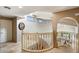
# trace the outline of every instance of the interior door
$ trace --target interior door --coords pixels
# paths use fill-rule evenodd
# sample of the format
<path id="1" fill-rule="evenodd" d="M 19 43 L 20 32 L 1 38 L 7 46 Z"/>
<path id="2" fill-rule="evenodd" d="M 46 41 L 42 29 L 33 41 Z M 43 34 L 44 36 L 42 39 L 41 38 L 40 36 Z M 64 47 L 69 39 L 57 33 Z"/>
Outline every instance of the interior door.
<path id="1" fill-rule="evenodd" d="M 0 42 L 6 42 L 7 40 L 7 34 L 6 23 L 4 21 L 0 21 Z"/>
<path id="2" fill-rule="evenodd" d="M 6 42 L 12 39 L 12 24 L 10 20 L 0 20 L 0 43 Z"/>

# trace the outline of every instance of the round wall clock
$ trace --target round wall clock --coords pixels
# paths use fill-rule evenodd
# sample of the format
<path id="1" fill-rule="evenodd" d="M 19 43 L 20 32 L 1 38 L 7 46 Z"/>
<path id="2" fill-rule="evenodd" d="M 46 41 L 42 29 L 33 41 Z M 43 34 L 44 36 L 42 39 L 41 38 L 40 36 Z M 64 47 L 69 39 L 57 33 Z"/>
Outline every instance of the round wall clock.
<path id="1" fill-rule="evenodd" d="M 25 26 L 26 25 L 22 22 L 20 22 L 18 26 L 19 30 L 24 30 Z"/>

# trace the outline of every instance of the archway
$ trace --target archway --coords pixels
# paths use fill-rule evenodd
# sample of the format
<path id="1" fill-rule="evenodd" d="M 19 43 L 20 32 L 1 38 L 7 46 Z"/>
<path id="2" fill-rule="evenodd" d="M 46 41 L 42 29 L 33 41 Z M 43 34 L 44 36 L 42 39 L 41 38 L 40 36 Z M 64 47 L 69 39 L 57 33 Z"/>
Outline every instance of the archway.
<path id="1" fill-rule="evenodd" d="M 76 50 L 76 49 L 78 46 L 77 47 L 78 41 L 77 39 L 76 36 L 78 32 L 78 24 L 76 20 L 74 18 L 70 17 L 65 17 L 60 19 L 59 19 L 57 23 L 57 38 L 58 46 L 70 47 Z"/>

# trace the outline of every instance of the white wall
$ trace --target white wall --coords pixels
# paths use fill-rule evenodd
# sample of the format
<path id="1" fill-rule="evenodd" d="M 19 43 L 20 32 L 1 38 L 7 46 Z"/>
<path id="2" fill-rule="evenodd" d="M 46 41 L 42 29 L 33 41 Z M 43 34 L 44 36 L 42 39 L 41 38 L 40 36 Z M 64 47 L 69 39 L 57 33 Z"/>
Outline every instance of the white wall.
<path id="1" fill-rule="evenodd" d="M 26 33 L 27 32 L 32 32 L 30 33 L 39 32 L 41 33 L 44 32 L 42 33 L 47 32 L 52 32 L 52 23 L 51 22 L 45 23 L 41 23 L 31 22 L 26 19 L 28 18 L 24 19 L 21 19 L 17 20 L 17 38 L 18 40 L 21 39 L 21 32 L 18 28 L 18 24 L 21 22 L 24 22 L 25 24 L 25 29 L 22 31 Z M 50 40 L 47 40 L 47 42 L 50 42 Z"/>
<path id="2" fill-rule="evenodd" d="M 27 21 L 27 19 L 21 19 L 17 21 L 17 26 L 20 22 L 24 22 L 25 23 L 25 27 L 24 32 L 51 32 L 52 30 L 52 26 L 51 22 L 49 23 L 39 23 Z"/>

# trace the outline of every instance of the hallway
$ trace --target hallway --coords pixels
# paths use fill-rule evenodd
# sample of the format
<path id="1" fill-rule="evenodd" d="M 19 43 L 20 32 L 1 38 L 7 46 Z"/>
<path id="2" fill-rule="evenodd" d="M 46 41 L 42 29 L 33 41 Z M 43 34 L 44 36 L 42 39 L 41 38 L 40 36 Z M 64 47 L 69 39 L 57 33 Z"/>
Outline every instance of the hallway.
<path id="1" fill-rule="evenodd" d="M 15 43 L 9 42 L 7 43 L 3 43 L 1 44 L 0 42 L 0 53 L 25 53 L 27 51 L 21 51 L 21 44 L 19 43 Z M 68 47 L 58 47 L 60 48 L 55 48 L 49 51 L 44 52 L 46 53 L 75 53 L 75 52 L 72 48 Z"/>

